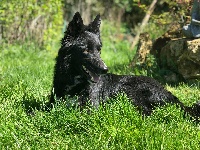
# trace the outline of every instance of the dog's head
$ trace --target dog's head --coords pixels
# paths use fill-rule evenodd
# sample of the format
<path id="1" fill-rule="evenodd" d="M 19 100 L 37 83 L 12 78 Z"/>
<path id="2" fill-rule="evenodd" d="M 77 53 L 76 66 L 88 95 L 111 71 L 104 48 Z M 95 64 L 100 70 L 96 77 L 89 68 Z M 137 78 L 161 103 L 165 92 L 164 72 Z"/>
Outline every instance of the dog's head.
<path id="1" fill-rule="evenodd" d="M 108 69 L 104 62 L 103 61 L 100 56 L 102 44 L 100 37 L 100 26 L 101 22 L 100 15 L 97 15 L 93 22 L 92 22 L 87 26 L 84 25 L 81 17 L 79 13 L 77 12 L 74 16 L 72 20 L 69 24 L 66 32 L 64 38 L 63 38 L 61 43 L 63 48 L 67 50 L 70 55 L 71 59 L 72 59 L 73 67 L 78 73 L 89 81 L 96 82 L 98 81 L 101 74 L 103 74 L 107 73 Z"/>

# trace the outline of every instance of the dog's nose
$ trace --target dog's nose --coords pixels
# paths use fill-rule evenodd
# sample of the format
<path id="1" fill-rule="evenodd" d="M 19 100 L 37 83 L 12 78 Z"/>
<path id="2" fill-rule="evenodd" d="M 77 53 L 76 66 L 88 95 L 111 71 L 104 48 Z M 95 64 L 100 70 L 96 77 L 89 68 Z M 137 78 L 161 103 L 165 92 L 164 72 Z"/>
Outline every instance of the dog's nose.
<path id="1" fill-rule="evenodd" d="M 108 72 L 108 68 L 105 64 L 102 71 L 103 75 L 104 74 Z"/>
<path id="2" fill-rule="evenodd" d="M 104 70 L 108 71 L 108 67 L 106 66 L 104 66 Z"/>

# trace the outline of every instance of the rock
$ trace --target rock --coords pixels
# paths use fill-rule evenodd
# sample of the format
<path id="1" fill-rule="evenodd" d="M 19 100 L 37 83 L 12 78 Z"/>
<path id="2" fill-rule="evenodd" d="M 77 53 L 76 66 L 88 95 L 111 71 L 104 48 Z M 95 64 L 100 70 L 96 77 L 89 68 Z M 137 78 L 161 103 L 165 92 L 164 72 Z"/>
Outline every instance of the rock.
<path id="1" fill-rule="evenodd" d="M 158 57 L 160 51 L 167 43 L 169 41 L 173 38 L 176 38 L 181 36 L 180 29 L 180 24 L 178 22 L 174 22 L 176 23 L 171 24 L 168 31 L 160 37 L 153 42 L 152 41 L 150 37 L 149 33 L 145 32 L 140 34 L 138 45 L 137 49 L 136 54 L 132 62 L 131 63 L 132 66 L 135 66 L 136 63 L 142 64 L 146 63 L 146 58 L 147 58 L 149 54 L 153 54 L 156 57 Z"/>
<path id="2" fill-rule="evenodd" d="M 167 36 L 163 36 L 159 38 L 152 43 L 148 33 L 144 33 L 139 36 L 141 37 L 140 38 L 136 54 L 132 62 L 131 61 L 131 66 L 135 66 L 137 64 L 141 65 L 147 63 L 147 59 L 149 55 L 149 54 L 153 54 L 155 57 L 160 68 L 161 72 L 160 74 L 165 81 L 175 83 L 181 81 L 189 80 L 194 79 L 200 79 L 200 39 L 191 39 L 181 38 L 171 39 L 173 38 Z"/>
<path id="3" fill-rule="evenodd" d="M 200 79 L 200 39 L 190 40 L 192 39 L 175 39 L 177 40 L 172 40 L 170 41 L 160 50 L 159 55 L 160 55 L 158 59 L 161 66 L 161 68 L 166 68 L 178 73 L 182 75 L 186 80 L 191 79 Z"/>

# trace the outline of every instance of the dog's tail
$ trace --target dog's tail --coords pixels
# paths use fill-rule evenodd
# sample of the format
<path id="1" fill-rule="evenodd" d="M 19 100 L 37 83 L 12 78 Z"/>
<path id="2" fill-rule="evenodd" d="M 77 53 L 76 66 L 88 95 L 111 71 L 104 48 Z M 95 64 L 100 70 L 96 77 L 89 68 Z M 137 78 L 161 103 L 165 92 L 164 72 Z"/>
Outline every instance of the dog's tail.
<path id="1" fill-rule="evenodd" d="M 196 121 L 196 122 L 200 122 L 200 101 L 198 101 L 198 102 L 193 104 L 191 107 L 187 106 L 185 106 L 183 107 L 184 111 L 192 117 L 192 119 Z"/>
<path id="2" fill-rule="evenodd" d="M 181 108 L 181 110 L 185 111 L 184 112 L 184 116 L 185 116 L 189 115 L 191 119 L 197 122 L 200 122 L 200 100 L 195 103 L 191 106 L 187 106 L 182 103 L 176 96 L 172 95 L 171 95 L 172 97 L 171 98 L 173 99 L 173 103 L 177 106 Z"/>

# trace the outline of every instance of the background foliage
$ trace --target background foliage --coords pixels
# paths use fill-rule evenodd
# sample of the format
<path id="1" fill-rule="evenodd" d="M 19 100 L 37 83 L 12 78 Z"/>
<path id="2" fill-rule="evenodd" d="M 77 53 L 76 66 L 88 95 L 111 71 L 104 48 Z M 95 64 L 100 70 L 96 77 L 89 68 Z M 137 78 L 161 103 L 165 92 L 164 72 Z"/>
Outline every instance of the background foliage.
<path id="1" fill-rule="evenodd" d="M 58 40 L 60 38 L 55 38 L 59 36 L 58 32 L 61 33 L 63 21 L 62 14 L 63 14 L 62 9 L 62 4 L 60 0 L 30 0 L 26 1 L 16 0 L 2 0 L 0 7 L 0 34 L 1 42 L 5 42 L 11 44 L 17 42 L 21 42 L 25 43 L 30 44 L 34 42 L 39 46 L 44 46 L 48 51 L 54 40 Z"/>
<path id="2" fill-rule="evenodd" d="M 1 45 L 7 43 L 12 44 L 10 43 L 22 42 L 30 44 L 33 43 L 37 43 L 37 45 L 45 49 L 50 50 L 62 36 L 62 32 L 64 32 L 67 25 L 73 16 L 76 11 L 80 12 L 85 23 L 89 23 L 96 15 L 100 13 L 103 20 L 107 20 L 110 22 L 115 22 L 113 25 L 119 28 L 122 26 L 126 26 L 128 30 L 126 31 L 130 34 L 134 34 L 138 26 L 142 20 L 151 1 L 152 0 L 122 0 L 124 1 L 114 0 L 109 1 L 105 0 L 63 0 L 31 0 L 27 1 L 23 0 L 1 0 L 0 5 L 0 39 Z M 180 1 L 176 0 L 158 0 L 155 11 L 151 18 L 150 22 L 144 32 L 155 32 L 156 35 L 152 36 L 155 38 L 163 34 L 169 27 L 173 22 L 177 22 L 181 17 L 188 15 L 190 2 L 191 0 Z"/>

